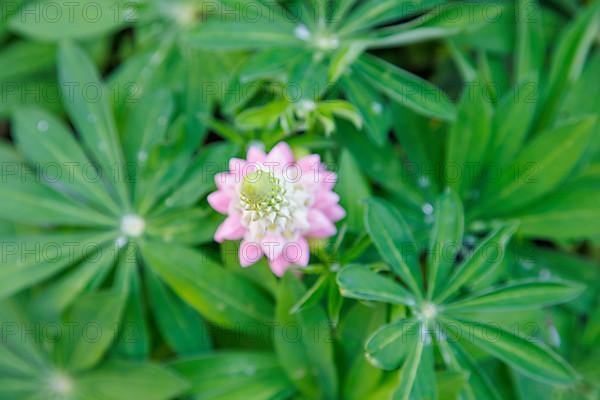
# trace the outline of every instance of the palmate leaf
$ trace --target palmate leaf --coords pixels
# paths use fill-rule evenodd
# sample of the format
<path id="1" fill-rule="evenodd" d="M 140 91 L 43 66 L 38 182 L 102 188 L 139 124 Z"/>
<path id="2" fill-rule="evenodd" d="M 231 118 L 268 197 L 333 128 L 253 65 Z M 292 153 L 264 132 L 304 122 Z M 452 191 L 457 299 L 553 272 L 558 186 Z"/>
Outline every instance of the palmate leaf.
<path id="1" fill-rule="evenodd" d="M 108 90 L 100 79 L 98 72 L 89 57 L 79 48 L 71 42 L 65 41 L 59 45 L 58 69 L 63 95 L 63 102 L 88 152 L 101 167 L 106 182 L 110 183 L 115 190 L 121 205 L 127 204 L 128 197 L 125 182 L 126 167 L 112 111 L 110 94 Z"/>
<path id="2" fill-rule="evenodd" d="M 490 183 L 480 201 L 473 209 L 473 216 L 504 215 L 509 212 L 525 206 L 540 198 L 557 187 L 569 174 L 577 163 L 584 152 L 596 119 L 594 115 L 565 123 L 540 134 L 523 149 L 509 168 L 503 171 L 497 182 Z"/>
<path id="3" fill-rule="evenodd" d="M 125 25 L 127 20 L 126 11 L 127 4 L 108 0 L 82 0 L 76 4 L 66 0 L 59 0 L 53 3 L 52 7 L 48 7 L 48 2 L 41 0 L 37 0 L 24 7 L 14 16 L 9 21 L 10 30 L 28 36 L 36 40 L 47 41 L 54 41 L 62 39 L 80 39 L 94 37 L 114 31 Z"/>
<path id="4" fill-rule="evenodd" d="M 490 233 L 486 239 L 482 241 L 468 258 L 459 265 L 446 284 L 441 288 L 440 292 L 435 298 L 436 303 L 441 302 L 451 296 L 464 285 L 484 271 L 493 270 L 495 266 L 501 262 L 505 255 L 506 245 L 516 230 L 518 225 L 512 224 L 502 226 Z"/>
<path id="5" fill-rule="evenodd" d="M 377 306 L 369 305 L 355 304 L 341 320 L 339 331 L 340 343 L 342 351 L 342 361 L 337 365 L 348 366 L 341 371 L 345 377 L 341 386 L 344 399 L 353 400 L 365 399 L 368 394 L 373 392 L 380 382 L 383 374 L 382 370 L 373 366 L 364 356 L 364 344 L 367 338 L 380 326 L 385 323 L 386 306 L 381 305 Z"/>
<path id="6" fill-rule="evenodd" d="M 65 361 L 65 367 L 72 371 L 78 371 L 87 370 L 97 365 L 105 354 L 117 336 L 119 324 L 126 300 L 126 293 L 111 290 L 109 291 L 101 291 L 80 296 L 68 314 L 67 321 L 72 324 L 74 333 L 71 339 L 68 334 L 61 337 L 62 341 L 59 345 Z M 95 329 L 88 328 L 93 325 Z"/>
<path id="7" fill-rule="evenodd" d="M 413 238 L 409 227 L 400 214 L 395 208 L 385 201 L 371 197 L 367 202 L 365 217 L 365 224 L 367 230 L 384 261 L 391 266 L 393 272 L 401 278 L 411 290 L 415 296 L 419 297 L 422 289 L 422 282 L 421 273 L 417 257 L 417 247 Z"/>
<path id="8" fill-rule="evenodd" d="M 581 285 L 573 282 L 561 281 L 545 281 L 524 280 L 520 281 L 514 281 L 497 288 L 492 288 L 472 295 L 443 306 L 446 312 L 468 312 L 475 311 L 479 312 L 516 311 L 527 309 L 536 309 L 570 301 L 580 295 L 585 288 Z"/>
<path id="9" fill-rule="evenodd" d="M 457 320 L 448 321 L 444 320 L 444 324 L 451 324 L 453 330 L 458 327 L 463 338 L 472 342 L 483 350 L 493 355 L 527 376 L 555 385 L 570 385 L 577 379 L 577 374 L 565 361 L 544 345 L 527 340 L 502 329 L 497 324 L 483 324 L 471 321 Z"/>
<path id="10" fill-rule="evenodd" d="M 143 242 L 141 246 L 143 258 L 147 266 L 165 282 L 184 300 L 199 311 L 210 320 L 228 327 L 235 328 L 242 324 L 259 324 L 268 323 L 273 320 L 274 312 L 272 301 L 265 293 L 249 281 L 220 267 L 211 261 L 205 253 L 175 244 L 168 244 L 152 241 Z"/>
<path id="11" fill-rule="evenodd" d="M 554 239 L 569 239 L 595 237 L 600 236 L 600 227 L 596 224 L 590 223 L 590 221 L 597 221 L 600 215 L 600 173 L 593 173 L 587 180 L 583 177 L 561 187 L 561 189 L 544 198 L 544 201 L 526 208 L 514 215 L 520 222 L 520 232 L 527 236 Z"/>
<path id="12" fill-rule="evenodd" d="M 404 0 L 388 0 L 384 1 L 370 0 L 363 2 L 353 10 L 351 14 L 344 20 L 339 29 L 339 33 L 343 35 L 359 31 L 367 30 L 372 27 L 379 25 L 383 25 L 415 15 L 426 12 L 430 9 L 442 4 L 447 3 L 447 0 L 428 0 L 424 1 Z"/>
<path id="13" fill-rule="evenodd" d="M 265 20 L 267 19 L 252 21 L 246 19 L 232 23 L 224 23 L 219 20 L 205 23 L 193 34 L 189 36 L 190 45 L 208 49 L 212 49 L 219 50 L 223 49 L 232 50 L 252 50 L 271 47 L 286 48 L 293 47 L 300 48 L 304 47 L 304 42 L 294 35 L 294 28 L 297 26 L 288 20 Z"/>
<path id="14" fill-rule="evenodd" d="M 367 301 L 383 302 L 393 304 L 414 305 L 415 301 L 414 296 L 401 285 L 395 282 L 392 278 L 386 277 L 370 270 L 364 266 L 355 265 L 346 267 L 339 272 L 337 276 L 337 281 L 341 294 L 346 297 Z"/>
<path id="15" fill-rule="evenodd" d="M 338 386 L 336 369 L 334 361 L 332 333 L 326 314 L 318 304 L 301 310 L 294 314 L 290 313 L 291 309 L 305 293 L 303 285 L 289 270 L 284 276 L 280 284 L 276 308 L 275 347 L 280 363 L 291 381 L 295 384 L 297 388 L 308 396 L 333 400 L 337 398 Z"/>
<path id="16" fill-rule="evenodd" d="M 550 126 L 555 117 L 557 109 L 563 96 L 565 89 L 574 83 L 581 74 L 588 53 L 592 45 L 595 36 L 600 28 L 600 4 L 594 3 L 578 16 L 563 32 L 554 50 L 543 106 L 535 128 L 536 133 Z"/>
<path id="17" fill-rule="evenodd" d="M 466 88 L 461 95 L 457 118 L 450 129 L 446 151 L 446 165 L 449 171 L 455 172 L 446 174 L 448 186 L 463 196 L 477 181 L 488 154 L 490 142 L 491 124 L 491 107 L 484 94 L 483 83 L 479 80 L 472 82 L 473 86 Z"/>
<path id="18" fill-rule="evenodd" d="M 462 244 L 462 240 L 464 229 L 464 219 L 462 203 L 456 193 L 450 190 L 446 190 L 438 199 L 434 207 L 435 219 L 429 242 L 429 246 L 427 270 L 427 292 L 430 299 L 436 292 L 437 288 L 441 287 L 448 276 L 457 254 Z"/>
<path id="19" fill-rule="evenodd" d="M 223 351 L 177 360 L 170 365 L 175 371 L 190 382 L 191 386 L 187 392 L 193 399 L 202 400 L 213 400 L 221 399 L 242 400 L 254 398 L 279 398 L 288 395 L 296 390 L 286 376 L 274 354 L 268 352 L 250 351 Z"/>
<path id="20" fill-rule="evenodd" d="M 367 81 L 374 87 L 394 100 L 418 113 L 443 120 L 454 120 L 456 116 L 456 111 L 453 104 L 442 91 L 430 83 L 411 73 L 375 57 L 363 54 L 352 67 L 352 75 L 356 74 Z"/>
<path id="21" fill-rule="evenodd" d="M 406 358 L 406 365 L 409 361 L 408 358 L 421 341 L 421 323 L 414 319 L 400 319 L 385 325 L 384 325 L 374 332 L 367 340 L 365 344 L 365 354 L 370 363 L 378 368 L 386 370 L 394 370 L 401 366 Z"/>
<path id="22" fill-rule="evenodd" d="M 20 151 L 28 158 L 34 168 L 38 170 L 40 175 L 47 174 L 49 182 L 59 182 L 65 186 L 67 192 L 72 192 L 78 197 L 90 202 L 93 207 L 112 213 L 118 212 L 117 206 L 112 198 L 108 195 L 102 182 L 102 177 L 91 162 L 64 123 L 51 114 L 39 109 L 31 108 L 22 108 L 15 113 L 14 120 L 14 138 Z"/>
<path id="23" fill-rule="evenodd" d="M 4 258 L 0 271 L 0 299 L 4 299 L 18 292 L 23 289 L 49 278 L 57 274 L 71 264 L 76 262 L 85 256 L 92 254 L 99 249 L 103 249 L 106 244 L 114 240 L 114 233 L 107 233 L 98 232 L 94 233 L 55 233 L 12 236 L 2 238 Z M 35 250 L 31 252 L 26 249 Z"/>
<path id="24" fill-rule="evenodd" d="M 420 337 L 412 347 L 400 372 L 399 377 L 399 385 L 394 391 L 392 399 L 397 400 L 409 400 L 417 377 L 417 373 L 420 369 L 421 360 L 425 346 L 425 340 Z"/>
<path id="25" fill-rule="evenodd" d="M 155 363 L 139 363 L 124 361 L 112 361 L 94 370 L 86 372 L 79 377 L 76 383 L 77 391 L 81 393 L 82 397 L 89 399 L 132 400 L 165 400 L 174 398 L 184 392 L 190 386 L 187 382 L 168 369 Z"/>
<path id="26" fill-rule="evenodd" d="M 162 336 L 172 349 L 181 355 L 189 355 L 202 353 L 211 348 L 212 341 L 207 327 L 204 321 L 196 311 L 187 304 L 177 297 L 174 292 L 158 279 L 157 275 L 150 270 L 145 273 L 145 281 L 147 289 L 149 303 L 152 308 L 157 327 Z"/>

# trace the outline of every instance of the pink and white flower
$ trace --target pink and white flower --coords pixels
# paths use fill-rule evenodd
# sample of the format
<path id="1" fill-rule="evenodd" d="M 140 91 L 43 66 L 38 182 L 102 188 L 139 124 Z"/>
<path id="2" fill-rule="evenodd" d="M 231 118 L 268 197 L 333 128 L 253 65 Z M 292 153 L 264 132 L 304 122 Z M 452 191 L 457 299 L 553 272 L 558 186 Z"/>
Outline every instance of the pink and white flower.
<path id="1" fill-rule="evenodd" d="M 307 239 L 323 239 L 336 234 L 336 228 L 334 223 L 345 216 L 345 212 L 339 204 L 339 196 L 332 191 L 337 178 L 335 173 L 328 171 L 320 161 L 319 155 L 308 155 L 296 161 L 290 148 L 286 143 L 280 142 L 267 155 L 259 146 L 252 146 L 248 151 L 246 160 L 234 158 L 229 161 L 229 171 L 217 174 L 215 180 L 218 190 L 208 195 L 208 202 L 218 212 L 228 216 L 216 231 L 214 238 L 220 243 L 226 240 L 242 240 L 239 252 L 240 263 L 243 268 L 252 265 L 265 255 L 273 272 L 280 277 L 290 265 L 307 266 L 309 259 L 309 245 Z"/>

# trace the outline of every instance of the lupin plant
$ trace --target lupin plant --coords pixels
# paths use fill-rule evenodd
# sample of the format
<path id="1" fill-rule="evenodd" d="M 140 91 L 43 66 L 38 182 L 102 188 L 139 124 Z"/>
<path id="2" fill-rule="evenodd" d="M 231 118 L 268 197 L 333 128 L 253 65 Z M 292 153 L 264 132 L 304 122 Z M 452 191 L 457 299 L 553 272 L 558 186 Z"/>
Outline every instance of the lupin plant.
<path id="1" fill-rule="evenodd" d="M 600 227 L 600 151 L 598 111 L 600 4 L 597 0 L 448 1 L 444 0 L 162 0 L 0 1 L 0 399 L 113 400 L 352 400 L 597 399 L 600 393 L 599 359 Z"/>
<path id="2" fill-rule="evenodd" d="M 408 399 L 420 390 L 425 390 L 428 397 L 437 391 L 429 377 L 435 370 L 433 346 L 437 346 L 448 369 L 468 373 L 472 378 L 463 390 L 466 398 L 498 398 L 498 394 L 488 378 L 474 364 L 462 346 L 466 342 L 470 342 L 528 376 L 554 384 L 572 384 L 577 378 L 575 371 L 548 347 L 514 333 L 490 321 L 490 313 L 518 311 L 543 307 L 569 301 L 581 294 L 583 287 L 579 284 L 562 280 L 523 280 L 478 290 L 468 290 L 474 283 L 501 266 L 506 253 L 506 246 L 517 228 L 515 224 L 499 226 L 468 253 L 462 253 L 462 262 L 455 266 L 455 257 L 461 253 L 464 224 L 461 201 L 452 191 L 447 191 L 437 202 L 436 217 L 429 242 L 425 269 L 420 265 L 418 245 L 412 237 L 410 229 L 397 210 L 387 202 L 373 198 L 367 204 L 365 220 L 370 236 L 389 269 L 383 274 L 362 265 L 353 265 L 343 268 L 336 278 L 343 296 L 364 301 L 388 303 L 399 309 L 391 314 L 397 317 L 374 332 L 365 344 L 366 357 L 377 368 L 392 370 L 402 367 L 397 376 L 398 387 L 392 387 L 393 399 Z"/>

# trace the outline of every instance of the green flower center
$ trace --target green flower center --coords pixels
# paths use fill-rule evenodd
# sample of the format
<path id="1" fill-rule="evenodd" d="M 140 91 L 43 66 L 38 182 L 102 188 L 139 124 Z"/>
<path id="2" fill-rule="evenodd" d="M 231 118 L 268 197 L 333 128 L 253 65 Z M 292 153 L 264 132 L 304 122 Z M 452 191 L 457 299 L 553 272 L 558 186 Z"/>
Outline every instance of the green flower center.
<path id="1" fill-rule="evenodd" d="M 271 173 L 260 170 L 258 170 L 245 176 L 241 186 L 240 199 L 243 206 L 247 211 L 268 212 L 277 210 L 282 201 L 282 197 L 284 190 L 279 179 Z"/>

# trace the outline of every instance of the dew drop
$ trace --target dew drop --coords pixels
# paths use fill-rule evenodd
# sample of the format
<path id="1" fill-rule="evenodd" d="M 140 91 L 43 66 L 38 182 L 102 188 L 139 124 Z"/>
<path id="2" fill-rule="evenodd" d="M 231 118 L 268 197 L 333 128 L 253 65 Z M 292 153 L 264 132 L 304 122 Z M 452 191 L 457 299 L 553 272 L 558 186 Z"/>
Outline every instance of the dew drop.
<path id="1" fill-rule="evenodd" d="M 48 130 L 49 126 L 48 122 L 45 120 L 39 120 L 36 126 L 39 132 L 45 132 Z"/>
<path id="2" fill-rule="evenodd" d="M 425 203 L 424 205 L 423 203 L 422 209 L 423 213 L 427 215 L 432 215 L 434 210 L 434 208 L 432 204 L 430 203 Z"/>
<path id="3" fill-rule="evenodd" d="M 146 161 L 148 157 L 148 153 L 146 151 L 142 150 L 138 152 L 137 157 L 138 161 L 142 162 Z"/>
<path id="4" fill-rule="evenodd" d="M 294 33 L 296 37 L 302 40 L 307 40 L 310 38 L 311 34 L 307 27 L 303 24 L 299 24 L 301 25 L 296 26 L 294 30 Z"/>
<path id="5" fill-rule="evenodd" d="M 381 114 L 383 110 L 383 107 L 381 103 L 377 102 L 373 102 L 371 105 L 371 110 L 376 114 Z"/>

